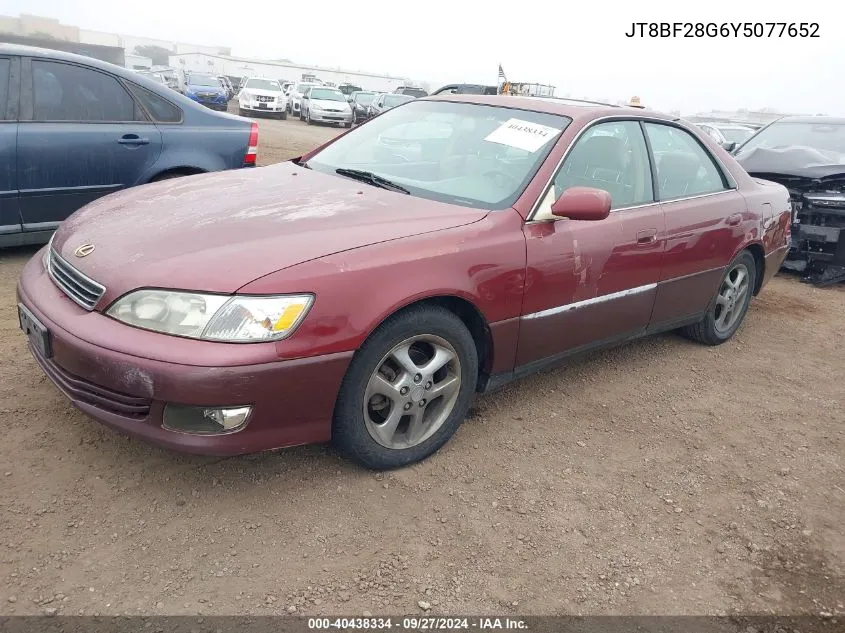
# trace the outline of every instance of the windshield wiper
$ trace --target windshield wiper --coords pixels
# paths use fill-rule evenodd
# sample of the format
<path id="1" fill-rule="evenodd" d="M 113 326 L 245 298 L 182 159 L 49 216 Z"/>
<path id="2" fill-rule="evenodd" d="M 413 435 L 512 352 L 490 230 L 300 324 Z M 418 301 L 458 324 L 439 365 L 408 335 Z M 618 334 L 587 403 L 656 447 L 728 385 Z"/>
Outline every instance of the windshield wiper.
<path id="1" fill-rule="evenodd" d="M 402 186 L 369 171 L 343 168 L 339 168 L 334 171 L 339 175 L 349 177 L 360 181 L 365 182 L 377 187 L 409 195 L 410 191 Z"/>

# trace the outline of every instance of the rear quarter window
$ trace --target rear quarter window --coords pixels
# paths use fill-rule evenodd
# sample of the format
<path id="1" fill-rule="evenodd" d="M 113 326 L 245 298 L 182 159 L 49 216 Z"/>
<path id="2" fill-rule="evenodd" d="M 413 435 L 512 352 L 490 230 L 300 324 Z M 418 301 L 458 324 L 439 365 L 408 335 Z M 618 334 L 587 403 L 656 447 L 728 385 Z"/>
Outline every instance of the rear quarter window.
<path id="1" fill-rule="evenodd" d="M 162 123 L 181 123 L 183 115 L 181 109 L 176 106 L 164 98 L 142 87 L 135 84 L 129 84 L 133 93 L 150 115 L 155 122 Z"/>

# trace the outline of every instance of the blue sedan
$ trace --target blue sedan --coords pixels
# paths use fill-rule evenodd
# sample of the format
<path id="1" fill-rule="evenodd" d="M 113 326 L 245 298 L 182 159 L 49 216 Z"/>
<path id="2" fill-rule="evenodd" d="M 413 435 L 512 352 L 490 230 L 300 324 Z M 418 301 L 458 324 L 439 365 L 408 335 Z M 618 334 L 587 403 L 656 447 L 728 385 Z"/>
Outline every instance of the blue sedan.
<path id="1" fill-rule="evenodd" d="M 74 211 L 100 197 L 125 188 L 164 179 L 200 173 L 255 166 L 258 134 L 257 124 L 243 117 L 210 111 L 193 100 L 135 72 L 91 58 L 57 51 L 0 43 L 0 246 L 46 243 L 55 228 Z"/>
<path id="2" fill-rule="evenodd" d="M 198 73 L 189 73 L 186 79 L 186 87 L 185 94 L 193 100 L 212 109 L 223 111 L 227 111 L 228 99 L 228 93 L 222 85 L 217 77 L 211 75 Z"/>

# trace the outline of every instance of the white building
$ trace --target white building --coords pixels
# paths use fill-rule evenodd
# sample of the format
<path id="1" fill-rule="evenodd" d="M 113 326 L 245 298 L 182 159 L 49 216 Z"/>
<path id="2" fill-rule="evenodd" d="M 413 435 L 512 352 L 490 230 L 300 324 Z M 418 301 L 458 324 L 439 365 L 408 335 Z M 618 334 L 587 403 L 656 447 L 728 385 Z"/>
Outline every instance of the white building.
<path id="1" fill-rule="evenodd" d="M 398 77 L 385 74 L 349 70 L 266 60 L 243 58 L 202 53 L 184 53 L 170 56 L 170 66 L 192 72 L 199 72 L 226 76 L 239 79 L 245 76 L 252 76 L 291 81 L 302 80 L 304 75 L 312 75 L 326 83 L 331 83 L 335 85 L 348 84 L 356 85 L 366 90 L 390 92 L 401 86 L 418 86 L 428 91 L 428 86 L 424 83 L 412 81 L 405 77 Z"/>

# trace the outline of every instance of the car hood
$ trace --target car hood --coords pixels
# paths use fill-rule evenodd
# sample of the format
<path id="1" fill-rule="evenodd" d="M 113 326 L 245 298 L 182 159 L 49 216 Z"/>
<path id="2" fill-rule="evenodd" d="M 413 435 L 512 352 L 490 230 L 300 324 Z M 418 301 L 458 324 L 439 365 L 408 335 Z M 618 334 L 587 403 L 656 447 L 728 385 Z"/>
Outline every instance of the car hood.
<path id="1" fill-rule="evenodd" d="M 158 287 L 230 293 L 262 276 L 316 258 L 385 241 L 462 226 L 482 219 L 488 212 L 407 196 L 338 176 L 319 173 L 287 162 L 272 166 L 179 178 L 137 187 L 101 198 L 76 212 L 58 228 L 52 245 L 65 260 L 106 287 L 108 301 L 139 287 Z M 73 252 L 85 243 L 95 246 L 92 254 L 79 258 Z"/>
<path id="2" fill-rule="evenodd" d="M 325 109 L 334 109 L 344 111 L 351 109 L 347 101 L 338 101 L 319 99 L 312 99 L 311 102 L 312 107 L 315 106 Z"/>
<path id="3" fill-rule="evenodd" d="M 804 146 L 791 146 L 777 149 L 757 147 L 745 152 L 740 152 L 734 157 L 749 174 L 756 175 L 780 175 L 811 179 L 822 179 L 845 174 L 845 156 L 836 152 L 823 151 Z"/>

